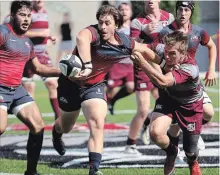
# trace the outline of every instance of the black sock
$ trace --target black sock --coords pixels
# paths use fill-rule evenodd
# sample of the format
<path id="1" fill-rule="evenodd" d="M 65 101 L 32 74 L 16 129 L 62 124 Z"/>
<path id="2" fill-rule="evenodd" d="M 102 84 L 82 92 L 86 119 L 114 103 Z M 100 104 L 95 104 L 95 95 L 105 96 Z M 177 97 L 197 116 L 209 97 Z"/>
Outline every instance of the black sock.
<path id="1" fill-rule="evenodd" d="M 167 154 L 167 155 L 171 156 L 175 155 L 177 151 L 177 147 L 173 144 L 170 142 L 168 146 L 168 147 L 163 149 Z"/>
<path id="2" fill-rule="evenodd" d="M 43 140 L 44 131 L 43 129 L 39 132 L 41 133 L 33 134 L 30 132 L 29 131 L 29 136 L 27 144 L 27 172 L 29 173 L 33 173 L 37 172 L 37 165 L 40 154 L 41 148 L 42 150 L 42 146 Z"/>
<path id="3" fill-rule="evenodd" d="M 55 128 L 55 124 L 53 127 L 52 133 L 53 137 L 53 139 L 61 138 L 63 134 L 62 133 L 58 133 Z"/>
<path id="4" fill-rule="evenodd" d="M 111 103 L 113 107 L 115 103 L 117 100 L 118 100 L 131 94 L 131 93 L 128 92 L 126 87 L 125 86 L 121 88 L 116 95 L 112 98 Z"/>
<path id="5" fill-rule="evenodd" d="M 150 119 L 148 115 L 144 122 L 145 127 L 146 126 L 149 126 L 150 122 Z"/>
<path id="6" fill-rule="evenodd" d="M 96 171 L 100 170 L 99 169 L 99 166 L 101 161 L 102 155 L 99 153 L 93 152 L 89 152 L 89 161 L 90 169 Z"/>
<path id="7" fill-rule="evenodd" d="M 127 139 L 127 143 L 125 144 L 129 145 L 133 145 L 136 144 L 136 140 L 134 140 L 128 137 Z"/>
<path id="8" fill-rule="evenodd" d="M 167 135 L 169 138 L 171 143 L 175 145 L 177 148 L 178 146 L 179 141 L 179 137 L 180 136 L 176 137 L 171 136 L 167 131 Z"/>
<path id="9" fill-rule="evenodd" d="M 208 123 L 210 121 L 208 121 L 204 119 L 202 119 L 202 125 L 204 125 Z"/>

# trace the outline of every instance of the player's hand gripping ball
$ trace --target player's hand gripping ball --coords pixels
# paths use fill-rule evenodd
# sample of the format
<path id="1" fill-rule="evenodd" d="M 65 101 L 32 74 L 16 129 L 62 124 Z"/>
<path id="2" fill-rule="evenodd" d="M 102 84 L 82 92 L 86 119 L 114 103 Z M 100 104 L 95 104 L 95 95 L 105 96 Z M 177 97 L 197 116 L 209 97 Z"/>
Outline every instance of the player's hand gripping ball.
<path id="1" fill-rule="evenodd" d="M 69 54 L 70 55 L 66 55 L 60 60 L 59 65 L 59 67 L 63 75 L 69 77 L 74 77 L 79 74 L 82 68 L 82 63 L 80 59 L 80 58 L 75 55 Z"/>

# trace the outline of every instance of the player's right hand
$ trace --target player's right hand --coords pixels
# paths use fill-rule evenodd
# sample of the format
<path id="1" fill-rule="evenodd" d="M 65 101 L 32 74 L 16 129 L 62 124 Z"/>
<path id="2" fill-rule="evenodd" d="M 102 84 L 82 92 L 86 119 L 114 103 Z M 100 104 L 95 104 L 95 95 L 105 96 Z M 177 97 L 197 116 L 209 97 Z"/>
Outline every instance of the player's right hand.
<path id="1" fill-rule="evenodd" d="M 159 25 L 158 22 L 154 21 L 151 22 L 144 28 L 144 32 L 147 34 L 149 34 L 156 30 L 157 29 Z"/>
<path id="2" fill-rule="evenodd" d="M 73 77 L 69 77 L 69 78 L 71 81 L 80 80 L 84 80 L 85 79 L 91 74 L 92 70 L 93 69 L 84 69 L 80 72 L 79 73 L 79 74 Z"/>

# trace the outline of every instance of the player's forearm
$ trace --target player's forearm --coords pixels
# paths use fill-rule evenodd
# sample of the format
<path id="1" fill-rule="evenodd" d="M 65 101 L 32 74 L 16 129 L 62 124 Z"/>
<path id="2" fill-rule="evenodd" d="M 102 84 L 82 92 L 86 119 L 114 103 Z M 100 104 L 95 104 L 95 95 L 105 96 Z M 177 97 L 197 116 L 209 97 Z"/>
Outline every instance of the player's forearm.
<path id="1" fill-rule="evenodd" d="M 166 87 L 167 85 L 165 76 L 163 75 L 161 70 L 159 71 L 156 69 L 145 60 L 145 61 L 138 65 L 142 68 L 142 69 L 154 83 L 161 87 Z"/>
<path id="2" fill-rule="evenodd" d="M 135 51 L 137 51 L 141 53 L 144 57 L 146 60 L 153 62 L 157 64 L 160 64 L 161 62 L 161 58 L 152 50 L 145 44 L 137 43 L 139 44 L 135 43 L 137 46 L 136 48 L 135 46 Z"/>
<path id="3" fill-rule="evenodd" d="M 209 65 L 208 70 L 211 71 L 215 71 L 216 62 L 217 52 L 215 45 L 213 45 L 213 46 L 209 48 Z"/>
<path id="4" fill-rule="evenodd" d="M 59 77 L 61 73 L 62 72 L 58 69 L 53 67 L 51 67 L 44 65 L 41 64 L 41 65 L 36 68 L 35 69 L 35 73 L 41 76 L 46 77 Z"/>
<path id="5" fill-rule="evenodd" d="M 86 63 L 91 62 L 91 48 L 90 44 L 91 42 L 89 38 L 81 35 L 78 35 L 76 39 L 77 47 L 79 55 L 83 62 L 84 63 Z"/>
<path id="6" fill-rule="evenodd" d="M 46 37 L 46 33 L 45 35 L 42 31 L 27 31 L 25 34 L 25 36 L 29 38 L 40 37 Z M 49 33 L 49 31 L 46 32 Z"/>

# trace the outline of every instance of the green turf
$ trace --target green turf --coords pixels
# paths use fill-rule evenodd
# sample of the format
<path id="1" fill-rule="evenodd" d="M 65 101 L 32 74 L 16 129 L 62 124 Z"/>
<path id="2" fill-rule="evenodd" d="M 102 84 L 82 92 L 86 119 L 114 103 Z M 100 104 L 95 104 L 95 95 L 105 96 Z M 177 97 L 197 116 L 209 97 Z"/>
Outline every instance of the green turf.
<path id="1" fill-rule="evenodd" d="M 106 175 L 159 175 L 163 174 L 163 169 L 161 168 L 140 168 L 142 169 L 136 168 L 130 168 L 122 169 L 118 168 L 114 168 L 112 169 L 99 169 Z M 80 168 L 74 169 L 61 169 L 51 168 L 49 164 L 43 163 L 42 162 L 38 165 L 38 169 L 41 174 L 65 175 L 87 175 L 89 170 L 85 169 L 78 169 Z M 8 173 L 23 173 L 25 169 L 26 165 L 26 161 L 16 160 L 1 159 L 0 162 L 0 168 L 1 172 Z M 202 168 L 203 174 L 204 175 L 217 175 L 219 171 L 219 168 Z M 179 175 L 185 175 L 189 174 L 189 172 L 188 168 L 176 168 L 176 174 Z"/>

